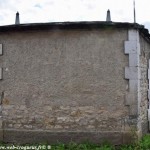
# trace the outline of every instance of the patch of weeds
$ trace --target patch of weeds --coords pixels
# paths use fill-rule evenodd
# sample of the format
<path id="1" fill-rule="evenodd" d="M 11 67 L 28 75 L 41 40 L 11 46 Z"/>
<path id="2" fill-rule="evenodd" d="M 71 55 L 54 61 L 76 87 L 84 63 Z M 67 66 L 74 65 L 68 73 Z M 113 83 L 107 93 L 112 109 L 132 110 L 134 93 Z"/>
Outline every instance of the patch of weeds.
<path id="1" fill-rule="evenodd" d="M 123 145 L 125 146 L 121 146 L 119 150 L 135 150 L 135 147 L 132 145 Z"/>
<path id="2" fill-rule="evenodd" d="M 69 150 L 77 150 L 78 144 L 74 142 L 71 142 L 65 147 Z"/>
<path id="3" fill-rule="evenodd" d="M 47 143 L 39 144 L 26 144 L 26 146 L 40 146 L 41 148 L 41 150 L 49 150 L 48 148 L 50 145 L 51 147 L 51 149 L 50 150 L 150 150 L 150 135 L 147 135 L 143 137 L 139 142 L 137 141 L 132 144 L 128 145 L 121 145 L 116 147 L 111 144 L 107 142 L 103 142 L 101 145 L 90 143 L 92 142 L 87 142 L 78 144 L 74 142 L 71 142 L 67 144 L 62 143 L 58 143 L 54 145 L 51 145 Z M 6 146 L 10 145 L 9 146 L 14 145 L 12 144 L 4 143 L 0 142 L 0 146 L 3 145 L 1 146 Z M 15 146 L 17 145 L 15 144 L 14 144 Z"/>
<path id="4" fill-rule="evenodd" d="M 114 146 L 110 145 L 112 144 L 106 143 L 106 142 L 100 145 L 95 144 L 88 142 L 83 143 L 79 144 L 73 142 L 69 142 L 71 143 L 65 145 L 61 143 L 58 144 L 54 146 L 55 145 L 53 145 L 51 150 L 115 150 Z"/>
<path id="5" fill-rule="evenodd" d="M 106 141 L 105 141 L 99 146 L 101 147 L 97 150 L 115 150 L 115 147 L 110 143 Z"/>
<path id="6" fill-rule="evenodd" d="M 66 150 L 65 144 L 61 143 L 56 144 L 58 145 L 52 145 L 51 150 Z"/>
<path id="7" fill-rule="evenodd" d="M 146 135 L 140 140 L 139 144 L 140 150 L 145 150 L 150 149 L 150 135 Z"/>

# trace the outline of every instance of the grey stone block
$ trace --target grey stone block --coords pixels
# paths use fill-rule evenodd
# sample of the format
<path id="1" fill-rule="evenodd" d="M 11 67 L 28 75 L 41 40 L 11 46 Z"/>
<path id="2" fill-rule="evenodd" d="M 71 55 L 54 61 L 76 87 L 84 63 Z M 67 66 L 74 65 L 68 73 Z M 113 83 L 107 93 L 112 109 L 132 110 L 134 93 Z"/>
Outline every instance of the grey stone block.
<path id="1" fill-rule="evenodd" d="M 137 43 L 137 41 L 125 41 L 125 54 L 136 54 L 136 53 L 140 55 L 140 45 L 141 44 Z"/>
<path id="2" fill-rule="evenodd" d="M 140 79 L 141 78 L 140 73 L 140 68 L 136 67 L 125 67 L 125 79 L 133 79 L 131 80 Z"/>
<path id="3" fill-rule="evenodd" d="M 148 121 L 150 121 L 150 109 L 148 109 Z"/>
<path id="4" fill-rule="evenodd" d="M 124 135 L 123 137 L 124 132 L 118 131 L 104 131 L 86 132 L 59 132 L 41 131 L 35 131 L 27 130 L 29 131 L 23 130 L 6 130 L 5 128 L 4 133 L 4 142 L 21 144 L 32 143 L 38 143 L 47 142 L 51 144 L 55 144 L 59 142 L 67 143 L 67 144 L 72 141 L 79 143 L 86 142 L 84 141 L 89 141 L 93 143 L 101 143 L 105 141 L 108 141 L 116 145 L 119 145 L 126 141 L 128 141 L 125 137 Z M 125 135 L 127 134 L 126 132 Z M 124 140 L 123 138 L 124 136 Z"/>
<path id="5" fill-rule="evenodd" d="M 138 61 L 140 61 L 139 56 L 138 54 L 129 54 L 129 66 L 131 67 L 135 67 L 140 66 L 140 62 Z"/>
<path id="6" fill-rule="evenodd" d="M 0 45 L 0 55 L 4 54 L 3 53 L 3 48 L 1 43 Z"/>
<path id="7" fill-rule="evenodd" d="M 137 79 L 135 80 L 129 80 L 129 91 L 132 93 L 136 93 L 137 95 L 137 93 L 140 89 L 137 87 L 139 86 L 138 82 L 141 82 Z"/>
<path id="8" fill-rule="evenodd" d="M 133 41 L 139 41 L 139 32 L 138 31 L 134 29 L 130 29 L 128 33 L 128 40 Z"/>
<path id="9" fill-rule="evenodd" d="M 0 105 L 0 114 L 2 111 L 2 105 Z"/>
<path id="10" fill-rule="evenodd" d="M 138 108 L 137 104 L 133 105 L 130 105 L 129 115 L 130 114 L 132 116 L 137 116 L 138 114 Z"/>
<path id="11" fill-rule="evenodd" d="M 3 76 L 3 70 L 4 69 L 0 68 L 0 80 L 2 80 Z"/>
<path id="12" fill-rule="evenodd" d="M 150 89 L 148 89 L 148 98 L 150 101 Z"/>
<path id="13" fill-rule="evenodd" d="M 150 81 L 150 69 L 148 69 L 148 78 Z"/>
<path id="14" fill-rule="evenodd" d="M 128 106 L 135 105 L 136 105 L 137 101 L 137 94 L 135 93 L 127 93 L 125 96 L 125 105 L 130 105 Z"/>

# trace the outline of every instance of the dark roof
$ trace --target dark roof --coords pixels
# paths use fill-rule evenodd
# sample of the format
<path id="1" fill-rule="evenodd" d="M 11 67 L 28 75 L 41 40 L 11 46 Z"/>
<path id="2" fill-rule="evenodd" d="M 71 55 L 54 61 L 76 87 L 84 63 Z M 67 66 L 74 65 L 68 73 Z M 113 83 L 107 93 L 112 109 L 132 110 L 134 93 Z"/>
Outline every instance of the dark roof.
<path id="1" fill-rule="evenodd" d="M 120 22 L 115 22 L 97 21 L 83 21 L 81 22 L 60 22 L 42 23 L 38 23 L 20 24 L 15 25 L 17 24 L 10 25 L 0 26 L 0 32 L 15 31 L 19 31 L 36 30 L 45 30 L 62 29 L 86 29 L 90 30 L 95 29 L 114 28 L 132 29 L 138 29 L 143 36 L 149 41 L 150 41 L 150 35 L 147 28 L 146 30 L 143 25 L 140 25 L 136 23 Z"/>

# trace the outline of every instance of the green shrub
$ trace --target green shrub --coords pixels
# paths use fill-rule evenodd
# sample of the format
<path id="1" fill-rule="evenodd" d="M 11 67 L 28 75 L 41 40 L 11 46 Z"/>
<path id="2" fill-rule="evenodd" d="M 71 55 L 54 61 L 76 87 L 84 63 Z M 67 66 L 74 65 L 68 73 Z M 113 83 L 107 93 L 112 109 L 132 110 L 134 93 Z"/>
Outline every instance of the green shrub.
<path id="1" fill-rule="evenodd" d="M 141 150 L 145 150 L 150 149 L 150 135 L 146 135 L 140 140 L 139 145 L 139 146 Z"/>

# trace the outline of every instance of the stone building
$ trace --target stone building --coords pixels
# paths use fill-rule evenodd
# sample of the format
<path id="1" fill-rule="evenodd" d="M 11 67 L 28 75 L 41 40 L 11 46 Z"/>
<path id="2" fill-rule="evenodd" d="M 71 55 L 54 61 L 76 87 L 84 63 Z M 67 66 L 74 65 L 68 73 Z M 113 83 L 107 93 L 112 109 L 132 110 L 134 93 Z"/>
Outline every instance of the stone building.
<path id="1" fill-rule="evenodd" d="M 117 23 L 109 21 L 110 22 L 73 22 L 51 23 L 27 24 L 21 24 L 4 26 L 0 26 L 0 93 L 1 97 L 0 106 L 0 140 L 7 142 L 29 143 L 30 142 L 48 142 L 53 143 L 58 141 L 65 142 L 71 141 L 80 142 L 87 140 L 98 143 L 104 140 L 109 140 L 115 144 L 128 143 L 134 135 L 140 137 L 149 131 L 148 121 L 148 108 L 149 88 L 148 84 L 150 75 L 149 69 L 150 37 L 148 30 L 141 25 L 129 23 Z"/>

